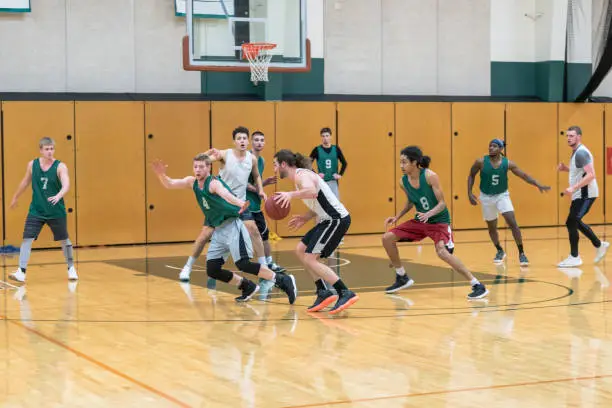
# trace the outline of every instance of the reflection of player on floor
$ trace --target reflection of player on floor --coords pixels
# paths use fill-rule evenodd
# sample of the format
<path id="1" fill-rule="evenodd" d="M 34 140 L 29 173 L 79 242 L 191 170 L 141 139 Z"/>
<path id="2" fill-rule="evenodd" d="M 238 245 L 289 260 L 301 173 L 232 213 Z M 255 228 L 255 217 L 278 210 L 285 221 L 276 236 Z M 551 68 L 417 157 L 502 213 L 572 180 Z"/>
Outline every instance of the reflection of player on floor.
<path id="1" fill-rule="evenodd" d="M 242 296 L 235 299 L 239 301 L 247 301 L 259 290 L 259 286 L 249 280 L 222 268 L 227 258 L 230 254 L 239 270 L 273 282 L 288 295 L 289 300 L 292 305 L 297 293 L 294 276 L 280 273 L 276 274 L 263 265 L 251 262 L 252 252 L 252 245 L 245 227 L 239 217 L 249 205 L 249 202 L 236 197 L 225 183 L 210 174 L 210 159 L 205 154 L 200 154 L 193 159 L 194 176 L 188 176 L 181 179 L 171 179 L 166 174 L 166 165 L 160 161 L 153 162 L 153 169 L 165 187 L 171 189 L 182 189 L 189 188 L 193 190 L 200 207 L 206 217 L 207 222 L 214 230 L 207 255 L 207 274 L 211 278 L 235 285 L 242 291 Z"/>
<path id="2" fill-rule="evenodd" d="M 253 174 L 249 175 L 246 197 L 250 203 L 249 211 L 250 210 L 261 237 L 268 267 L 275 272 L 283 272 L 285 269 L 277 265 L 273 260 L 271 253 L 271 249 L 269 241 L 269 232 L 265 217 L 261 208 L 261 198 L 255 185 Z M 263 172 L 265 167 L 265 161 L 261 154 L 265 146 L 265 135 L 260 131 L 255 131 L 252 135 L 252 153 L 257 161 L 257 166 L 260 176 L 263 176 Z M 277 180 L 276 176 L 272 176 L 265 179 L 262 183 L 263 187 L 275 184 Z"/>
<path id="3" fill-rule="evenodd" d="M 281 150 L 274 155 L 274 166 L 281 179 L 288 178 L 296 184 L 296 190 L 291 192 L 277 192 L 273 200 L 283 207 L 287 207 L 293 198 L 302 199 L 310 211 L 306 214 L 294 216 L 289 222 L 290 229 L 297 230 L 310 220 L 317 217 L 317 225 L 306 234 L 298 245 L 296 251 L 298 257 L 315 281 L 317 293 L 317 298 L 312 306 L 307 309 L 313 312 L 322 310 L 337 299 L 335 306 L 331 309 L 330 313 L 335 314 L 349 307 L 359 299 L 357 295 L 348 289 L 342 280 L 326 265 L 320 262 L 318 258 L 326 258 L 334 251 L 349 228 L 351 221 L 349 213 L 332 192 L 328 185 L 315 173 L 310 170 L 310 161 L 299 153 L 295 154 L 289 150 Z M 323 281 L 333 285 L 339 295 L 335 295 L 324 287 Z"/>
<path id="4" fill-rule="evenodd" d="M 472 193 L 472 189 L 476 175 L 480 172 L 480 199 L 483 216 L 487 224 L 490 237 L 497 250 L 493 263 L 502 263 L 506 255 L 500 244 L 497 227 L 497 221 L 498 213 L 501 213 L 511 230 L 519 252 L 519 261 L 521 266 L 526 266 L 530 263 L 524 252 L 521 232 L 516 220 L 513 207 L 508 190 L 508 169 L 528 183 L 535 186 L 542 192 L 550 190 L 550 186 L 543 186 L 524 172 L 514 163 L 503 156 L 504 142 L 499 139 L 493 139 L 489 145 L 489 154 L 479 159 L 472 165 L 468 179 L 468 197 L 472 205 L 477 205 L 478 201 Z"/>
<path id="5" fill-rule="evenodd" d="M 68 237 L 66 212 L 63 198 L 69 190 L 70 184 L 67 166 L 54 158 L 55 146 L 54 141 L 48 137 L 43 137 L 39 144 L 41 157 L 28 162 L 26 173 L 11 201 L 10 208 L 15 208 L 19 197 L 31 183 L 32 187 L 32 198 L 25 224 L 19 259 L 19 268 L 8 277 L 19 282 L 25 282 L 27 265 L 30 257 L 33 241 L 37 239 L 40 232 L 45 224 L 49 226 L 53 233 L 55 241 L 60 241 L 68 267 L 68 279 L 77 281 L 78 277 L 74 264 L 72 243 Z"/>
<path id="6" fill-rule="evenodd" d="M 410 286 L 415 282 L 406 273 L 400 259 L 397 242 L 418 242 L 428 237 L 434 241 L 436 252 L 439 257 L 467 279 L 472 284 L 472 292 L 468 295 L 468 299 L 477 299 L 485 297 L 488 293 L 486 287 L 477 280 L 458 258 L 452 255 L 454 247 L 450 225 L 450 216 L 446 206 L 438 175 L 429 169 L 430 157 L 422 155 L 421 150 L 414 145 L 403 149 L 400 156 L 400 167 L 404 174 L 400 184 L 407 196 L 407 202 L 404 208 L 396 216 L 387 218 L 384 223 L 386 227 L 395 223 L 413 207 L 416 207 L 416 218 L 408 221 L 387 232 L 383 236 L 383 245 L 396 272 L 396 282 L 386 289 L 386 293 L 393 293 Z"/>
<path id="7" fill-rule="evenodd" d="M 598 263 L 604 258 L 610 244 L 599 239 L 589 226 L 581 220 L 587 214 L 598 195 L 598 186 L 595 174 L 593 155 L 582 143 L 582 129 L 577 126 L 572 126 L 566 131 L 568 145 L 573 149 L 569 167 L 561 162 L 557 170 L 569 172 L 569 186 L 565 191 L 565 195 L 571 197 L 571 205 L 569 214 L 566 221 L 571 249 L 570 256 L 558 264 L 559 267 L 576 267 L 583 264 L 579 253 L 579 230 L 586 236 L 597 250 L 594 262 Z"/>

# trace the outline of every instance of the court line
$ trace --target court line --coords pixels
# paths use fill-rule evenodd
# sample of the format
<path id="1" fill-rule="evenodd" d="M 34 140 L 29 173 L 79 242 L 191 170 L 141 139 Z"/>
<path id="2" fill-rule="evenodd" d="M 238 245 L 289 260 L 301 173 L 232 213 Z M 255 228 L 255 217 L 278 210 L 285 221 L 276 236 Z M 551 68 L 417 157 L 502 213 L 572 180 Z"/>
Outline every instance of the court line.
<path id="1" fill-rule="evenodd" d="M 37 330 L 25 325 L 19 321 L 7 319 L 5 316 L 0 316 L 0 319 L 6 319 L 11 323 L 28 331 L 58 346 L 95 365 L 144 389 L 156 395 L 181 407 L 191 407 L 191 406 L 161 391 L 138 380 L 97 360 L 96 359 L 73 348 L 64 343 Z"/>
<path id="2" fill-rule="evenodd" d="M 547 384 L 568 382 L 573 381 L 582 381 L 598 379 L 611 378 L 612 374 L 607 374 L 603 375 L 598 375 L 587 377 L 577 377 L 535 381 L 488 386 L 473 387 L 457 389 L 443 390 L 399 395 L 395 395 L 376 397 L 348 400 L 335 401 L 319 403 L 299 405 L 291 405 L 282 408 L 307 408 L 331 405 L 337 405 L 377 401 L 405 398 L 410 398 L 435 395 L 450 394 L 458 393 L 509 388 Z"/>
<path id="3" fill-rule="evenodd" d="M 381 319 L 394 318 L 392 319 L 404 318 L 459 315 L 470 314 L 475 310 L 481 313 L 489 313 L 513 311 L 529 311 L 543 309 L 563 307 L 571 307 L 612 303 L 612 299 L 603 301 L 583 302 L 569 304 L 547 305 L 543 306 L 521 307 L 510 305 L 497 308 L 490 307 L 486 308 L 471 308 L 464 310 L 452 312 L 436 313 L 425 313 L 381 315 L 363 316 L 332 316 L 313 319 L 297 319 L 305 322 L 320 321 L 321 319 L 338 320 L 354 320 Z M 277 319 L 199 319 L 177 320 L 91 320 L 81 319 L 77 320 L 55 319 L 37 319 L 23 320 L 31 322 L 56 322 L 85 323 L 104 323 L 108 324 L 143 323 L 147 324 L 154 323 L 185 324 L 183 323 L 231 323 L 260 322 L 264 321 L 273 322 L 293 321 L 295 318 L 279 318 Z M 404 311 L 408 312 L 412 309 L 401 309 L 400 311 Z M 12 321 L 16 319 L 5 318 L 5 320 Z"/>

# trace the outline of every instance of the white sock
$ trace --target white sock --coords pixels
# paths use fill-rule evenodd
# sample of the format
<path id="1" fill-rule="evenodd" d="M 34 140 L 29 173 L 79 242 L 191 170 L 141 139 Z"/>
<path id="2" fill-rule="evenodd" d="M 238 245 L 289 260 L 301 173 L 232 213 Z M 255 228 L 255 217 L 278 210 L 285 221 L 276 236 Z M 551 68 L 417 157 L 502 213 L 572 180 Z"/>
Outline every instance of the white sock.
<path id="1" fill-rule="evenodd" d="M 396 274 L 402 276 L 406 275 L 406 273 L 404 268 L 403 266 L 399 268 L 396 268 Z"/>
<path id="2" fill-rule="evenodd" d="M 474 277 L 471 281 L 471 285 L 473 286 L 479 284 L 481 283 L 475 278 Z"/>
<path id="3" fill-rule="evenodd" d="M 266 259 L 266 263 L 269 264 L 273 263 L 273 259 L 272 256 L 267 256 Z"/>
<path id="4" fill-rule="evenodd" d="M 186 265 L 184 265 L 190 269 L 191 269 L 196 260 L 194 257 L 190 256 L 187 261 Z"/>
<path id="5" fill-rule="evenodd" d="M 263 257 L 259 257 L 258 259 L 258 263 L 262 265 L 266 266 L 268 265 L 266 261 L 266 257 L 265 256 Z"/>

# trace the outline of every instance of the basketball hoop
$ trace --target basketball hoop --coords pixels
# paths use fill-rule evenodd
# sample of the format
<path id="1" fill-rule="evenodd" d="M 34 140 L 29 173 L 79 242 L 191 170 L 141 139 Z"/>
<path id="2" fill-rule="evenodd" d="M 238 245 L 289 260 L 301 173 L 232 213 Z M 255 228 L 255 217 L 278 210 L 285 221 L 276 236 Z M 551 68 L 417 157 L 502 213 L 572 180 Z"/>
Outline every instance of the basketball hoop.
<path id="1" fill-rule="evenodd" d="M 278 45 L 272 43 L 254 42 L 252 43 L 246 43 L 242 44 L 242 51 L 243 55 L 249 62 L 251 73 L 251 80 L 256 86 L 259 81 L 268 82 L 268 68 L 273 55 L 269 52 Z"/>

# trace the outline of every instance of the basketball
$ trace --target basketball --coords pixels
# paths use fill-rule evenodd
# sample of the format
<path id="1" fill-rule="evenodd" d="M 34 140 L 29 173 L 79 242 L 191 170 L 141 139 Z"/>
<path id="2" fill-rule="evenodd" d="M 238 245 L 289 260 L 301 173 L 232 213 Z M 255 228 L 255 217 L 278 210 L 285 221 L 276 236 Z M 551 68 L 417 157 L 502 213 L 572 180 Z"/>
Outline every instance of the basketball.
<path id="1" fill-rule="evenodd" d="M 287 217 L 290 211 L 291 206 L 290 203 L 287 207 L 283 208 L 271 197 L 265 201 L 265 210 L 268 217 L 274 220 L 281 220 Z"/>

